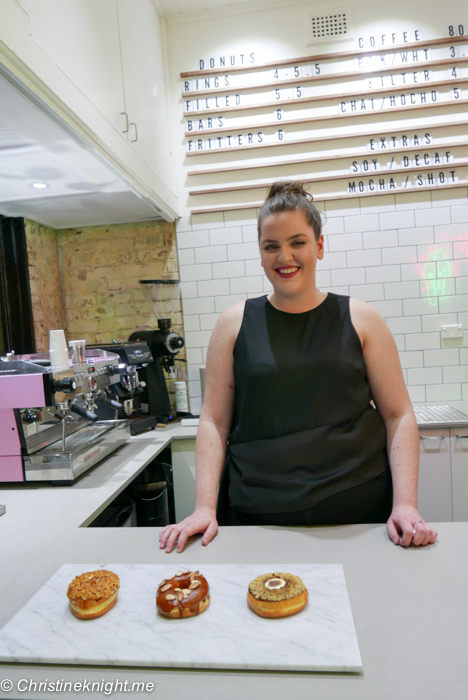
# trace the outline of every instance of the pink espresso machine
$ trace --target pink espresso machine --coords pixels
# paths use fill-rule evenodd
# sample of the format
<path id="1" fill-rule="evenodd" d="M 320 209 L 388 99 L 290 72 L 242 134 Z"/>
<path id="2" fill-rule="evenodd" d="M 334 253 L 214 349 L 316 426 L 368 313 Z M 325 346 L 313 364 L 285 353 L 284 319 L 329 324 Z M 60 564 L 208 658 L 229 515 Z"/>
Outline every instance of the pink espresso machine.
<path id="1" fill-rule="evenodd" d="M 50 368 L 49 354 L 10 356 L 0 359 L 0 482 L 47 481 L 58 484 L 71 484 L 78 476 L 123 444 L 130 436 L 128 420 L 99 421 L 95 411 L 99 402 L 117 409 L 122 406 L 107 395 L 107 387 L 120 382 L 122 367 L 118 354 L 95 349 L 86 351 L 80 361 L 60 370 Z"/>

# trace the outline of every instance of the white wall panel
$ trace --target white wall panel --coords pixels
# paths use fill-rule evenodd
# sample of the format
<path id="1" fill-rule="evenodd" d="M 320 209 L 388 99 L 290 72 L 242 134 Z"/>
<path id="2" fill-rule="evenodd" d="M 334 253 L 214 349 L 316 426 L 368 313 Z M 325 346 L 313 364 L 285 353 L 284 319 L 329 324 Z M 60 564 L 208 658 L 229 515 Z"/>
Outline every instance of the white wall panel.
<path id="1" fill-rule="evenodd" d="M 452 189 L 397 191 L 359 198 L 316 201 L 324 215 L 325 257 L 317 266 L 317 284 L 323 290 L 349 294 L 368 301 L 386 318 L 395 336 L 413 402 L 461 400 L 463 386 L 468 399 L 468 377 L 463 366 L 468 364 L 468 332 L 451 347 L 441 337 L 441 324 L 462 323 L 468 331 L 468 205 L 466 184 Z M 198 201 L 210 206 L 221 200 L 221 194 L 190 196 L 188 190 L 206 187 L 213 175 L 186 176 L 188 171 L 221 168 L 227 164 L 226 155 L 209 153 L 195 157 L 185 155 L 181 72 L 198 68 L 199 59 L 235 55 L 237 61 L 253 47 L 258 62 L 356 49 L 359 36 L 368 44 L 372 35 L 379 36 L 390 27 L 420 29 L 424 41 L 446 36 L 448 21 L 467 22 L 465 1 L 452 0 L 448 18 L 446 6 L 416 0 L 410 4 L 402 0 L 395 0 L 382 16 L 381 7 L 370 0 L 353 3 L 354 32 L 347 43 L 339 44 L 330 39 L 319 45 L 307 45 L 304 32 L 297 32 L 304 20 L 303 6 L 285 3 L 268 13 L 252 12 L 248 26 L 239 15 L 220 16 L 214 11 L 194 26 L 179 21 L 167 27 L 170 80 L 179 140 L 180 184 L 188 209 Z M 200 328 L 210 329 L 218 314 L 234 302 L 272 290 L 258 259 L 255 204 L 248 210 L 229 210 L 192 216 L 181 221 L 179 247 L 195 250 L 195 262 L 210 261 L 213 279 L 196 281 L 200 304 L 197 310 L 196 298 L 188 297 L 190 315 L 200 314 Z M 364 142 L 358 139 L 317 142 L 253 152 L 242 150 L 230 156 L 229 164 L 250 169 L 216 174 L 216 186 L 256 184 L 279 177 L 299 178 L 320 173 L 339 173 L 352 162 L 347 154 L 370 138 L 369 133 L 386 123 L 393 124 L 397 136 L 403 116 L 371 118 L 351 118 L 337 126 L 317 123 L 314 134 L 348 134 L 360 124 Z M 466 140 L 466 126 L 438 129 L 441 120 L 449 121 L 467 111 L 456 106 L 445 109 L 404 113 L 409 132 L 432 130 L 432 154 L 446 141 L 452 139 L 456 157 L 465 157 L 462 145 Z M 265 190 L 230 191 L 222 196 L 230 204 L 262 200 Z M 229 115 L 232 124 L 254 123 L 261 111 L 245 111 Z M 214 262 L 215 247 L 227 245 L 228 262 Z M 310 124 L 291 126 L 291 137 L 313 132 Z M 190 255 L 181 251 L 181 271 L 192 264 Z M 338 157 L 321 163 L 321 172 L 312 159 L 329 155 Z M 297 103 L 284 111 L 293 114 L 307 114 Z M 428 61 L 442 56 L 442 49 L 431 48 Z M 318 197 L 325 186 L 317 182 L 309 188 Z M 456 54 L 461 57 L 468 46 L 457 44 Z M 323 2 L 320 10 L 335 9 L 333 2 Z M 459 63 L 460 76 L 468 75 L 468 69 Z M 231 74 L 240 83 L 247 73 Z M 188 295 L 194 293 L 189 281 L 185 283 Z M 295 165 L 284 165 L 287 160 L 303 160 Z M 418 149 L 410 148 L 415 163 Z M 331 110 L 329 102 L 318 108 Z M 317 82 L 318 95 L 325 87 Z M 209 308 L 202 305 L 209 298 Z M 205 359 L 206 346 L 201 349 Z"/>

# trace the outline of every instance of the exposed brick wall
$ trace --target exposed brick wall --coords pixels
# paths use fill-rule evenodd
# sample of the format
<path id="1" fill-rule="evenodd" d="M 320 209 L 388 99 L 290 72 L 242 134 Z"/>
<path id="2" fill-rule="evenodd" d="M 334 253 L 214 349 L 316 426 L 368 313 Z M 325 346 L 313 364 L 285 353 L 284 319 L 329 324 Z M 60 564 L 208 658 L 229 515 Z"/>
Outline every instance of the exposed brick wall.
<path id="1" fill-rule="evenodd" d="M 140 279 L 178 278 L 179 274 L 174 223 L 150 222 L 66 229 L 56 231 L 28 222 L 27 235 L 37 350 L 48 351 L 48 333 L 51 328 L 64 328 L 67 340 L 84 338 L 88 344 L 126 341 L 133 331 L 157 328 L 157 322 L 144 297 L 139 284 Z M 173 329 L 184 336 L 180 303 L 173 317 Z M 186 363 L 177 363 L 179 367 L 179 379 L 186 379 Z M 170 399 L 174 403 L 173 386 L 169 382 Z M 177 356 L 185 359 L 185 348 Z"/>
<path id="2" fill-rule="evenodd" d="M 179 272 L 176 246 L 175 227 L 173 223 L 145 222 L 61 230 L 57 232 L 61 289 L 66 335 L 69 340 L 83 338 L 89 343 L 107 343 L 113 340 L 125 341 L 133 331 L 157 328 L 157 322 L 144 297 L 139 284 L 140 279 L 178 278 Z M 173 317 L 173 329 L 184 336 L 180 303 Z M 186 380 L 186 363 L 177 363 L 179 367 L 179 379 Z M 168 383 L 171 402 L 174 407 L 174 394 L 173 383 Z M 185 359 L 185 348 L 177 356 Z"/>
<path id="3" fill-rule="evenodd" d="M 178 273 L 174 224 L 145 222 L 144 223 L 104 226 L 59 230 L 57 234 L 62 300 L 67 334 L 70 339 L 84 337 L 88 343 L 127 340 L 130 333 L 137 329 L 153 328 L 157 324 L 143 296 L 139 283 L 140 279 L 159 278 L 165 275 L 177 279 Z M 177 326 L 181 325 L 180 315 L 174 319 Z"/>
<path id="4" fill-rule="evenodd" d="M 60 329 L 64 326 L 60 293 L 59 269 L 56 231 L 31 221 L 25 220 L 25 226 L 33 315 L 36 352 L 47 352 L 49 348 L 49 330 L 54 329 Z"/>

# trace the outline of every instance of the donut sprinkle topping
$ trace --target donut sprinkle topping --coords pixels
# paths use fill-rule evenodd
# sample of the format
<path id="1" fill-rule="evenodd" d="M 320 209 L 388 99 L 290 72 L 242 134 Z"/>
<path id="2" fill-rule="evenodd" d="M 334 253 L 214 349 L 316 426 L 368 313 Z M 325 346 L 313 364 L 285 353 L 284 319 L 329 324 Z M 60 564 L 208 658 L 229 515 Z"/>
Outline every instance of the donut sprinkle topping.
<path id="1" fill-rule="evenodd" d="M 76 577 L 68 586 L 67 595 L 70 600 L 80 599 L 85 600 L 99 600 L 103 598 L 108 598 L 118 591 L 119 587 L 119 578 L 115 573 L 105 570 L 96 570 L 98 571 L 88 572 Z"/>
<path id="2" fill-rule="evenodd" d="M 289 573 L 281 572 L 272 572 L 274 573 L 265 574 L 258 577 L 249 584 L 249 591 L 253 597 L 258 600 L 275 601 L 292 599 L 297 596 L 305 590 L 305 586 L 303 582 L 299 577 Z"/>

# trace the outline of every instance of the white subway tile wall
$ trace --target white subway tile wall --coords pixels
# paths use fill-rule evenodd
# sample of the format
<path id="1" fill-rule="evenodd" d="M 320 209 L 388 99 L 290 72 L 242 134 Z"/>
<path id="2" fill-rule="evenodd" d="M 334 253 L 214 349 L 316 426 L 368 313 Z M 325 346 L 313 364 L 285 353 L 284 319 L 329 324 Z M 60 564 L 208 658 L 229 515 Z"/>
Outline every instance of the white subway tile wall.
<path id="1" fill-rule="evenodd" d="M 337 200 L 320 206 L 324 213 L 325 257 L 318 265 L 317 282 L 320 290 L 351 295 L 369 302 L 382 314 L 395 338 L 412 402 L 442 402 L 468 400 L 468 217 L 467 188 L 451 192 L 424 192 L 351 201 Z M 270 292 L 272 287 L 264 275 L 260 262 L 257 240 L 256 211 L 228 212 L 184 217 L 178 222 L 177 235 L 191 407 L 193 413 L 200 413 L 202 403 L 199 370 L 206 360 L 206 352 L 211 332 L 222 311 L 234 303 Z M 466 331 L 461 339 L 442 339 L 441 326 L 461 323 Z"/>

